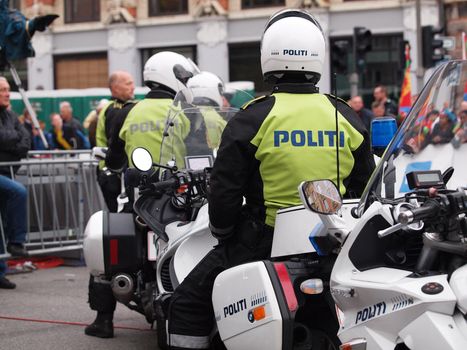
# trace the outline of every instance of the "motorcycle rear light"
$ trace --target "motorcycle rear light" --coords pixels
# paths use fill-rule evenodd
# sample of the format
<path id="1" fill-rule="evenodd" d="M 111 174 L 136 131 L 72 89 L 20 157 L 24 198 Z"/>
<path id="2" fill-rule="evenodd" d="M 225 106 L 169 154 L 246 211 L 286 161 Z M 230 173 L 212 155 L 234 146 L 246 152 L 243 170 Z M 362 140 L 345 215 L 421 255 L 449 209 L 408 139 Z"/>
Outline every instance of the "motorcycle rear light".
<path id="1" fill-rule="evenodd" d="M 117 265 L 118 263 L 118 240 L 116 239 L 111 239 L 110 242 L 110 265 Z"/>
<path id="2" fill-rule="evenodd" d="M 287 269 L 284 263 L 274 263 L 274 267 L 280 282 L 287 302 L 288 308 L 292 313 L 298 309 L 298 304 L 297 300 L 292 283 L 289 276 Z"/>
<path id="3" fill-rule="evenodd" d="M 309 294 L 312 295 L 317 294 L 321 294 L 323 291 L 323 281 L 320 279 L 310 279 L 303 281 L 300 286 L 300 290 L 305 294 Z"/>
<path id="4" fill-rule="evenodd" d="M 350 341 L 339 346 L 340 350 L 366 350 L 367 346 L 367 344 L 366 339 L 362 338 L 356 338 L 358 339 L 353 339 Z"/>
<path id="5" fill-rule="evenodd" d="M 258 321 L 265 318 L 265 308 L 264 306 L 260 306 L 254 309 L 253 310 L 253 316 L 255 321 Z"/>

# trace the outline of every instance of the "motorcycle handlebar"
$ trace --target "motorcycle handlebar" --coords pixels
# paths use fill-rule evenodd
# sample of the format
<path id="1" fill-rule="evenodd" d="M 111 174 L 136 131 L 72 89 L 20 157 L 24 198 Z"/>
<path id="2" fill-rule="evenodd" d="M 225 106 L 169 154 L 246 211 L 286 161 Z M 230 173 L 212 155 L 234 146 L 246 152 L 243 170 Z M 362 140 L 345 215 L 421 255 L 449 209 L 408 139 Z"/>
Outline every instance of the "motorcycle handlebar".
<path id="1" fill-rule="evenodd" d="M 434 198 L 429 199 L 423 203 L 421 207 L 408 210 L 400 213 L 397 219 L 400 224 L 406 225 L 416 221 L 433 218 L 436 218 L 441 211 L 444 216 L 454 216 L 463 213 L 467 213 L 467 196 L 463 189 L 458 191 L 453 191 L 444 195 L 440 195 Z"/>
<path id="2" fill-rule="evenodd" d="M 169 179 L 164 181 L 153 183 L 150 184 L 150 189 L 153 191 L 163 191 L 170 188 L 175 188 L 179 186 L 179 182 L 177 178 L 171 178 Z"/>
<path id="3" fill-rule="evenodd" d="M 408 210 L 400 213 L 397 219 L 398 222 L 404 225 L 409 224 L 413 222 L 428 218 L 437 214 L 440 208 L 440 204 L 437 202 L 432 200 L 424 203 L 421 207 Z"/>

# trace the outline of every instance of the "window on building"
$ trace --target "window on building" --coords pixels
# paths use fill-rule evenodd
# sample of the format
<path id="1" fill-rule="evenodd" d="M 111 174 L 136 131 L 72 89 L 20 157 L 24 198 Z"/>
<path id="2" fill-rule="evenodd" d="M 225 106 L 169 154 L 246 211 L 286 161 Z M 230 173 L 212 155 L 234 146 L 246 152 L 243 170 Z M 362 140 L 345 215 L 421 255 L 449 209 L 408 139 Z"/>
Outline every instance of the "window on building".
<path id="1" fill-rule="evenodd" d="M 257 94 L 261 94 L 265 92 L 270 92 L 271 86 L 263 81 L 260 59 L 260 42 L 251 42 L 253 43 L 229 44 L 229 81 L 253 81 L 255 85 L 255 90 Z"/>
<path id="2" fill-rule="evenodd" d="M 188 0 L 149 0 L 149 16 L 173 15 L 176 14 L 184 14 L 188 13 Z"/>
<path id="3" fill-rule="evenodd" d="M 400 94 L 403 77 L 403 70 L 404 64 L 401 60 L 403 56 L 400 52 L 403 38 L 402 34 L 393 34 L 391 35 L 373 35 L 372 40 L 372 50 L 366 54 L 365 65 L 359 76 L 358 94 L 362 96 L 366 107 L 369 108 L 373 99 L 373 90 L 375 86 L 381 84 L 387 86 L 389 97 L 397 102 Z M 337 93 L 339 97 L 346 99 L 350 98 L 350 93 L 349 74 L 337 74 Z M 348 73 L 351 73 L 354 60 L 352 52 L 352 37 L 333 37 L 331 40 L 331 47 L 334 42 L 346 40 L 349 42 L 348 57 Z M 334 74 L 334 68 L 331 64 L 331 73 Z M 334 82 L 332 79 L 332 91 L 334 91 Z M 414 55 L 413 51 L 410 55 Z"/>
<path id="4" fill-rule="evenodd" d="M 141 50 L 142 66 L 143 68 L 145 63 L 152 55 L 153 55 L 159 52 L 166 51 L 170 51 L 178 53 L 190 59 L 194 62 L 196 63 L 197 61 L 197 55 L 196 46 L 184 46 L 180 47 L 173 47 L 153 48 L 149 48 Z"/>
<path id="5" fill-rule="evenodd" d="M 9 6 L 11 9 L 15 9 L 20 10 L 21 8 L 21 0 L 10 0 L 9 5 Z"/>
<path id="6" fill-rule="evenodd" d="M 65 23 L 74 23 L 87 22 L 100 21 L 100 0 L 65 0 Z"/>
<path id="7" fill-rule="evenodd" d="M 92 54 L 56 56 L 54 57 L 55 89 L 74 88 L 81 88 L 104 87 L 108 87 L 108 61 L 106 53 L 92 53 Z"/>
<path id="8" fill-rule="evenodd" d="M 459 18 L 466 18 L 467 16 L 467 3 L 463 2 L 461 3 L 457 3 L 458 9 Z"/>
<path id="9" fill-rule="evenodd" d="M 251 8 L 263 7 L 280 6 L 284 6 L 285 4 L 285 0 L 242 0 L 242 8 L 246 9 Z"/>

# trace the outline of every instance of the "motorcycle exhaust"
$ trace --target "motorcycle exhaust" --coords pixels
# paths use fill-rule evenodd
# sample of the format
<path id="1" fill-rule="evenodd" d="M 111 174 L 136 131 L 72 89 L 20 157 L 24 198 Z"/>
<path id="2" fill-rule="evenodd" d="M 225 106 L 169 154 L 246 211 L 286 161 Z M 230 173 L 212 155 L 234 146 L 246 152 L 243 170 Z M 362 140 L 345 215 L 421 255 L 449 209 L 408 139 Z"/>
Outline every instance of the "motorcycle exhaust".
<path id="1" fill-rule="evenodd" d="M 305 325 L 299 322 L 294 323 L 293 334 L 293 349 L 302 350 L 311 350 L 312 348 L 312 333 L 310 329 Z"/>
<path id="2" fill-rule="evenodd" d="M 124 304 L 126 304 L 130 302 L 132 298 L 134 289 L 134 282 L 131 276 L 124 274 L 118 274 L 112 278 L 111 283 L 111 288 L 116 300 Z"/>

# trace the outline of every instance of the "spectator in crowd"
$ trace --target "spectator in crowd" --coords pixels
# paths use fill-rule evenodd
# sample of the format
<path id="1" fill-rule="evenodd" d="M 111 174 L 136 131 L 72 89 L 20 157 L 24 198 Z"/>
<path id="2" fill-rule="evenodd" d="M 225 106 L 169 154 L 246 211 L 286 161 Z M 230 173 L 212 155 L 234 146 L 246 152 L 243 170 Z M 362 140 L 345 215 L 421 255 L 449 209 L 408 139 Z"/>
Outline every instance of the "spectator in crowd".
<path id="1" fill-rule="evenodd" d="M 463 111 L 467 110 L 467 101 L 462 101 L 460 107 L 460 111 Z"/>
<path id="2" fill-rule="evenodd" d="M 59 114 L 53 113 L 50 117 L 52 127 L 51 134 L 51 139 L 52 141 L 51 148 L 54 148 L 62 150 L 82 149 L 86 149 L 90 148 L 89 142 L 86 136 L 78 130 L 71 125 L 63 122 L 63 120 Z"/>
<path id="3" fill-rule="evenodd" d="M 28 108 L 24 108 L 23 113 L 19 118 L 20 121 L 28 132 L 30 136 L 31 142 L 31 149 L 34 149 L 32 139 L 33 141 L 33 130 L 35 129 L 33 124 L 32 119 L 28 110 L 26 109 Z"/>
<path id="4" fill-rule="evenodd" d="M 398 115 L 398 108 L 396 103 L 390 99 L 389 99 L 387 95 L 387 91 L 386 87 L 382 85 L 379 85 L 374 88 L 373 94 L 375 102 L 379 102 L 383 104 L 384 106 L 384 114 L 382 115 L 389 116 L 394 116 L 394 117 Z"/>
<path id="5" fill-rule="evenodd" d="M 67 101 L 62 101 L 59 106 L 60 108 L 60 115 L 65 125 L 69 125 L 75 129 L 79 130 L 84 136 L 85 132 L 85 131 L 79 120 L 77 118 L 73 117 L 73 110 L 70 103 Z"/>
<path id="6" fill-rule="evenodd" d="M 35 150 L 45 150 L 49 149 L 44 145 L 42 138 L 41 138 L 38 130 L 33 128 L 32 133 L 32 149 Z M 46 125 L 45 122 L 41 120 L 38 121 L 38 122 L 46 140 L 49 146 L 49 148 L 53 148 L 53 141 L 52 134 L 44 129 Z"/>
<path id="7" fill-rule="evenodd" d="M 357 96 L 352 97 L 350 101 L 350 105 L 360 118 L 364 124 L 368 132 L 372 131 L 371 130 L 371 122 L 374 117 L 373 113 L 369 109 L 365 108 L 362 97 L 357 95 Z"/>
<path id="8" fill-rule="evenodd" d="M 0 210 L 5 237 L 0 234 L 0 254 L 4 254 L 4 245 L 7 243 L 7 251 L 14 256 L 25 256 L 27 253 L 23 245 L 25 241 L 26 231 L 26 189 L 20 184 L 10 178 L 17 169 L 16 167 L 12 170 L 8 167 L 0 167 Z M 0 77 L 0 162 L 17 161 L 26 156 L 30 146 L 30 138 L 28 133 L 20 122 L 15 114 L 9 110 L 10 102 L 10 87 L 8 82 L 4 77 Z M 9 281 L 5 276 L 6 266 L 5 261 L 0 260 L 0 288 L 7 289 L 11 289 L 15 288 L 15 284 Z M 5 238 L 7 242 L 3 242 Z"/>
<path id="9" fill-rule="evenodd" d="M 432 131 L 428 140 L 429 143 L 438 144 L 442 144 L 450 142 L 454 136 L 453 131 L 453 123 L 450 117 L 449 111 L 443 109 L 439 116 L 439 121 L 433 127 Z"/>
<path id="10" fill-rule="evenodd" d="M 89 139 L 91 147 L 92 148 L 96 146 L 96 130 L 98 121 L 98 117 L 103 108 L 108 104 L 109 100 L 107 99 L 101 99 L 98 103 L 95 109 L 91 111 L 85 119 L 83 123 L 83 127 L 88 130 Z"/>
<path id="11" fill-rule="evenodd" d="M 455 148 L 459 148 L 462 143 L 467 143 L 467 110 L 464 110 L 460 112 L 458 125 L 456 125 L 453 131 L 454 135 L 455 135 L 452 141 L 452 143 Z"/>
<path id="12" fill-rule="evenodd" d="M 386 115 L 385 112 L 385 108 L 383 103 L 379 101 L 374 101 L 371 106 L 372 108 L 373 117 L 376 118 L 383 117 Z"/>

